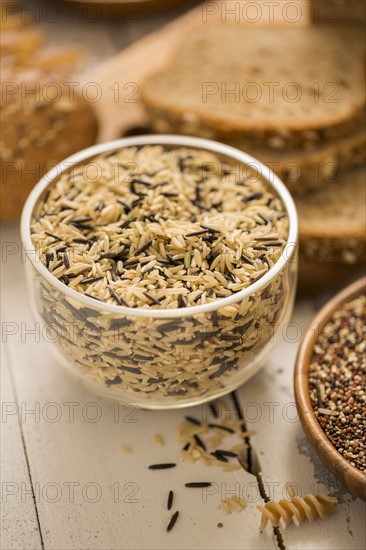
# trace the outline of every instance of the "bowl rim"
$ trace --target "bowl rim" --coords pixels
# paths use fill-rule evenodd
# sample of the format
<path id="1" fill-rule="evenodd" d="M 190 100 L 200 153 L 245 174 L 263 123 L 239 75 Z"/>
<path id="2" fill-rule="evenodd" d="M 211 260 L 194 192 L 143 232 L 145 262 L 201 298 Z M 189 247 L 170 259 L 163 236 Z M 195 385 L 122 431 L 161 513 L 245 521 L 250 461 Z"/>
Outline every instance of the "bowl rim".
<path id="1" fill-rule="evenodd" d="M 265 286 L 278 275 L 288 262 L 294 261 L 294 256 L 297 251 L 298 233 L 298 221 L 296 207 L 290 192 L 272 170 L 250 155 L 233 147 L 211 140 L 187 136 L 171 135 L 144 135 L 142 136 L 123 138 L 92 146 L 70 156 L 56 165 L 44 175 L 34 187 L 28 197 L 22 211 L 20 227 L 22 244 L 25 248 L 25 254 L 39 274 L 60 292 L 69 298 L 93 309 L 124 316 L 154 318 L 171 318 L 192 316 L 211 312 L 238 302 L 255 293 Z M 280 257 L 274 265 L 262 278 L 248 287 L 226 298 L 220 298 L 211 303 L 184 308 L 166 309 L 133 308 L 100 302 L 69 288 L 51 274 L 38 258 L 31 239 L 30 223 L 34 207 L 45 189 L 70 168 L 91 159 L 97 155 L 109 152 L 115 149 L 145 145 L 166 145 L 174 147 L 192 147 L 225 156 L 244 165 L 249 166 L 259 175 L 276 191 L 287 212 L 289 223 L 289 232 L 285 246 Z"/>
<path id="2" fill-rule="evenodd" d="M 332 444 L 321 427 L 317 419 L 311 402 L 309 388 L 309 367 L 315 342 L 315 335 L 320 333 L 333 315 L 343 304 L 361 295 L 366 287 L 366 277 L 362 277 L 345 288 L 330 299 L 317 313 L 307 328 L 296 357 L 294 376 L 294 387 L 295 399 L 300 419 L 306 435 L 314 446 L 319 456 L 330 471 L 354 494 L 366 501 L 366 476 L 359 470 L 350 464 Z"/>

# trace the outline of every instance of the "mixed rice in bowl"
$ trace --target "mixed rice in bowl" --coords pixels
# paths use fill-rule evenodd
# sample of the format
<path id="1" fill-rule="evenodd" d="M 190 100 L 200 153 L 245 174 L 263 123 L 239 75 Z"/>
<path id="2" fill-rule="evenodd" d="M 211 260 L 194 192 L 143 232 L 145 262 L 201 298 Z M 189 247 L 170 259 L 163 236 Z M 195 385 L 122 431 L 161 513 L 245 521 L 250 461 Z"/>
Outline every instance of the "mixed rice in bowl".
<path id="1" fill-rule="evenodd" d="M 292 199 L 283 185 L 268 169 L 244 153 L 220 144 L 194 138 L 148 136 L 127 139 L 91 148 L 68 159 L 43 178 L 29 197 L 22 216 L 22 235 L 29 260 L 27 266 L 30 294 L 35 310 L 55 333 L 56 347 L 64 365 L 93 390 L 114 400 L 135 402 L 144 407 L 165 408 L 197 404 L 233 390 L 256 372 L 291 314 L 296 283 L 297 218 Z"/>

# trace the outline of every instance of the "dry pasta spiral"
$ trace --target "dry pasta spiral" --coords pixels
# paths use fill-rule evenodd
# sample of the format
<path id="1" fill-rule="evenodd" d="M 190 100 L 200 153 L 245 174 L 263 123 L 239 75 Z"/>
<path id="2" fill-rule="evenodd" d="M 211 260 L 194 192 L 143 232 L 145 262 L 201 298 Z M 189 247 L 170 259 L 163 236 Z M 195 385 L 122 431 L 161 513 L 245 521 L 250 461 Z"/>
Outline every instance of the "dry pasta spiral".
<path id="1" fill-rule="evenodd" d="M 269 502 L 262 506 L 257 506 L 257 509 L 262 513 L 261 528 L 265 528 L 269 521 L 274 527 L 278 527 L 281 518 L 286 526 L 290 524 L 295 518 L 300 525 L 305 519 L 312 521 L 318 516 L 323 518 L 331 514 L 337 502 L 337 498 L 322 494 L 314 495 L 308 494 L 303 498 L 296 496 L 290 500 L 282 499 L 278 502 Z"/>

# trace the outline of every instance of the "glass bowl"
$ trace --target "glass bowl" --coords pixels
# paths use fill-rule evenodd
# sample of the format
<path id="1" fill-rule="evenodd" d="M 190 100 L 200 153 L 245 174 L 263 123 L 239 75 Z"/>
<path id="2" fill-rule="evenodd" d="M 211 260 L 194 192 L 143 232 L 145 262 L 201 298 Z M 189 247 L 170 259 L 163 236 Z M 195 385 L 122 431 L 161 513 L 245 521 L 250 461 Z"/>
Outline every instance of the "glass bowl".
<path id="1" fill-rule="evenodd" d="M 52 334 L 53 348 L 59 361 L 72 375 L 93 392 L 117 402 L 132 402 L 143 408 L 166 409 L 195 405 L 216 398 L 236 389 L 259 370 L 291 316 L 296 288 L 298 227 L 296 208 L 290 194 L 284 185 L 271 170 L 250 156 L 229 146 L 203 139 L 177 136 L 139 136 L 93 146 L 72 156 L 55 167 L 43 177 L 30 194 L 24 208 L 21 221 L 22 241 L 25 248 L 28 293 L 35 316 L 47 325 L 47 334 Z M 63 172 L 92 160 L 97 155 L 125 147 L 159 145 L 170 148 L 184 147 L 209 151 L 230 162 L 249 169 L 264 181 L 281 200 L 287 212 L 289 220 L 288 240 L 277 262 L 264 276 L 246 288 L 232 295 L 207 304 L 177 309 L 161 309 L 131 308 L 99 302 L 68 287 L 51 274 L 38 258 L 31 237 L 30 226 L 33 214 L 49 187 Z"/>

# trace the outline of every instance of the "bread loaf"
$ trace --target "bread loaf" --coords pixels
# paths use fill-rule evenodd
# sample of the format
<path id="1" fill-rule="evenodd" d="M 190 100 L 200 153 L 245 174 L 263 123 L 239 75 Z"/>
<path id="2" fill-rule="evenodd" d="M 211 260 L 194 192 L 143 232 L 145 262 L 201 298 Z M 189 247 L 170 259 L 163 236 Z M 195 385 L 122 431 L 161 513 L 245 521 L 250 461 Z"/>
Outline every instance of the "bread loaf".
<path id="1" fill-rule="evenodd" d="M 142 88 L 141 96 L 150 115 L 154 129 L 160 133 L 171 132 L 197 135 L 224 141 L 244 140 L 253 146 L 275 149 L 316 149 L 321 144 L 328 143 L 357 129 L 363 116 L 365 97 L 363 62 L 365 50 L 362 31 L 351 28 L 335 28 L 331 26 L 316 26 L 309 28 L 248 28 L 228 25 L 199 27 L 187 33 L 169 68 L 148 78 Z"/>
<path id="2" fill-rule="evenodd" d="M 237 141 L 229 144 L 245 151 L 268 166 L 276 173 L 293 193 L 304 193 L 332 183 L 337 180 L 338 172 L 364 164 L 366 156 L 366 135 L 364 127 L 360 130 L 348 136 L 336 139 L 329 143 L 319 145 L 317 149 L 306 151 L 299 150 L 281 151 L 272 150 L 268 148 L 254 148 Z"/>
<path id="3" fill-rule="evenodd" d="M 48 169 L 73 153 L 94 143 L 97 132 L 96 118 L 90 105 L 85 99 L 66 84 L 70 79 L 78 54 L 75 50 L 60 51 L 48 53 L 42 49 L 43 36 L 31 27 L 23 28 L 19 18 L 14 18 L 14 24 L 3 24 L 1 39 L 1 59 L 2 97 L 0 107 L 0 113 L 2 124 L 2 138 L 0 144 L 0 165 L 1 175 L 0 198 L 0 221 L 7 221 L 19 218 L 25 199 L 34 185 Z"/>
<path id="4" fill-rule="evenodd" d="M 366 258 L 366 171 L 365 166 L 339 174 L 337 182 L 295 199 L 299 217 L 300 237 L 300 256 L 304 261 L 331 266 L 333 264 L 362 264 Z"/>
<path id="5" fill-rule="evenodd" d="M 353 23 L 363 25 L 366 23 L 366 4 L 364 0 L 311 0 L 311 10 L 312 20 L 316 23 L 340 24 L 349 23 Z"/>

